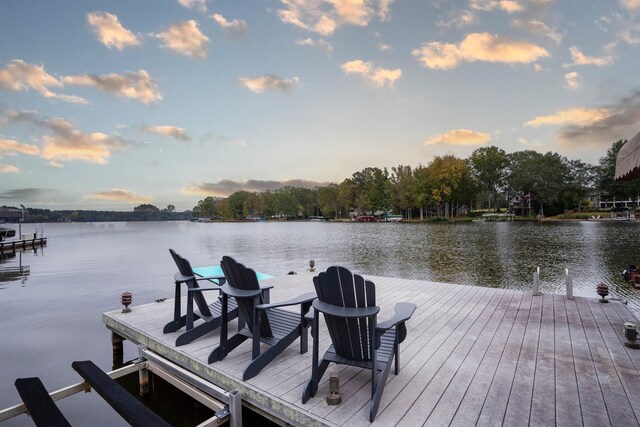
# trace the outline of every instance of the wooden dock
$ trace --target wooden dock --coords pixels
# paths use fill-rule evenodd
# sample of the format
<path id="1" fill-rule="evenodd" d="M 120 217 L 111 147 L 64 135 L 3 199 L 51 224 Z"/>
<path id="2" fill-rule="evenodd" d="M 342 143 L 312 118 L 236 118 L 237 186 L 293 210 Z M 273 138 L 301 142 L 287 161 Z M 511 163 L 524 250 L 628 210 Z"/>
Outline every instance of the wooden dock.
<path id="1" fill-rule="evenodd" d="M 419 307 L 407 325 L 409 332 L 400 352 L 402 369 L 399 375 L 389 375 L 375 425 L 432 426 L 506 425 L 640 426 L 640 350 L 626 349 L 623 328 L 624 321 L 639 323 L 626 306 L 616 301 L 602 305 L 596 299 L 547 294 L 535 297 L 529 292 L 367 276 L 375 282 L 381 321 L 390 315 L 395 302 L 408 300 Z M 311 351 L 301 356 L 295 343 L 256 377 L 246 382 L 242 381 L 242 373 L 250 358 L 250 342 L 246 342 L 224 360 L 210 365 L 206 363 L 207 356 L 218 342 L 217 331 L 179 349 L 173 346 L 178 333 L 162 334 L 162 327 L 173 317 L 173 302 L 169 301 L 134 307 L 131 313 L 111 312 L 102 315 L 105 325 L 117 334 L 137 344 L 144 345 L 210 382 L 227 390 L 238 389 L 245 403 L 285 423 L 294 425 L 367 426 L 370 394 L 369 373 L 353 367 L 330 366 L 329 373 L 339 373 L 342 404 L 328 407 L 324 399 L 328 391 L 327 374 L 316 396 L 303 406 L 301 399 L 303 389 L 310 376 Z M 302 272 L 296 275 L 273 278 L 272 301 L 279 301 L 313 290 L 312 278 L 315 273 Z M 328 334 L 321 320 L 321 353 L 329 344 Z M 169 278 L 165 284 L 167 295 L 173 290 Z"/>
<path id="2" fill-rule="evenodd" d="M 47 237 L 37 237 L 37 238 L 6 241 L 0 242 L 0 253 L 9 252 L 14 252 L 17 250 L 22 250 L 44 246 L 46 246 L 47 242 Z"/>

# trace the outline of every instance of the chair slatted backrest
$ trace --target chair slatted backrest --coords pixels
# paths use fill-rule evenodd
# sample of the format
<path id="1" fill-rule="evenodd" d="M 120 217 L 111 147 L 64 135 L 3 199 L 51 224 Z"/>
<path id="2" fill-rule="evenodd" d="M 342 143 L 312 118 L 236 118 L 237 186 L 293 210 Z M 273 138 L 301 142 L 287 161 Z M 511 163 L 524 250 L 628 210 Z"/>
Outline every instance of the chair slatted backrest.
<path id="1" fill-rule="evenodd" d="M 318 299 L 323 302 L 341 307 L 363 308 L 376 306 L 375 287 L 373 282 L 365 280 L 362 276 L 351 273 L 347 268 L 332 266 L 326 272 L 322 272 L 313 279 Z M 362 318 L 346 319 L 324 314 L 325 319 L 333 345 L 337 354 L 348 359 L 360 361 L 371 361 L 370 336 L 370 323 L 373 319 L 364 317 Z"/>
<path id="2" fill-rule="evenodd" d="M 199 288 L 198 282 L 195 278 L 195 274 L 189 261 L 180 255 L 172 249 L 169 249 L 170 253 L 176 264 L 181 275 L 187 278 L 192 278 L 185 282 L 189 288 Z M 194 300 L 201 314 L 205 316 L 213 316 L 204 297 L 201 292 L 194 292 L 193 295 Z"/>
<path id="3" fill-rule="evenodd" d="M 261 288 L 255 271 L 237 262 L 234 258 L 227 256 L 222 257 L 221 266 L 228 284 L 232 287 L 241 290 L 257 290 Z M 236 301 L 249 330 L 253 332 L 253 322 L 254 298 L 237 298 Z M 261 337 L 271 337 L 272 333 L 268 319 L 265 312 L 261 310 L 260 329 Z M 260 299 L 260 303 L 264 302 L 261 294 Z"/>

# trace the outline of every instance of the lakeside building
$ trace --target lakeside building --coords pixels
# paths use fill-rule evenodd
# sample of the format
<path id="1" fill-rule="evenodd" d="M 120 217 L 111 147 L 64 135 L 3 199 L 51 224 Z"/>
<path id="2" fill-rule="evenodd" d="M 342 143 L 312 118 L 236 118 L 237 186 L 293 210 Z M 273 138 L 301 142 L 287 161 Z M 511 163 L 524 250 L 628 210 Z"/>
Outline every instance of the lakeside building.
<path id="1" fill-rule="evenodd" d="M 22 218 L 22 222 L 28 221 L 29 217 L 29 212 L 26 210 L 10 208 L 0 208 L 0 222 L 13 223 L 19 223 Z"/>
<path id="2" fill-rule="evenodd" d="M 630 208 L 636 207 L 640 206 L 640 198 L 634 201 L 634 200 L 630 198 L 623 200 L 616 200 L 615 197 L 610 197 L 609 193 L 604 192 L 602 193 L 594 193 L 589 195 L 588 198 L 594 208 L 603 209 L 610 209 L 615 207 Z"/>

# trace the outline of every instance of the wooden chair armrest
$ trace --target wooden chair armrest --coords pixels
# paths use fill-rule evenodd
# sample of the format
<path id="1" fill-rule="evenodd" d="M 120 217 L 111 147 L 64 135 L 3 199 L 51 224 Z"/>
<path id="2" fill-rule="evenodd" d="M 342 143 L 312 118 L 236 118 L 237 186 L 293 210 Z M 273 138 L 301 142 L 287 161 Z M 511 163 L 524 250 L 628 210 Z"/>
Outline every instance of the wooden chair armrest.
<path id="1" fill-rule="evenodd" d="M 395 305 L 395 315 L 391 318 L 387 320 L 376 325 L 376 329 L 380 332 L 384 332 L 389 329 L 399 324 L 406 322 L 412 315 L 416 309 L 416 305 L 412 303 L 400 302 Z"/>
<path id="2" fill-rule="evenodd" d="M 316 299 L 312 303 L 313 308 L 319 312 L 332 316 L 344 318 L 360 318 L 376 316 L 380 310 L 379 306 L 354 308 L 350 307 L 341 307 L 325 303 Z"/>
<path id="3" fill-rule="evenodd" d="M 236 298 L 247 298 L 254 297 L 261 294 L 263 290 L 262 289 L 252 290 L 242 290 L 231 287 L 229 284 L 225 284 L 220 287 L 220 289 L 223 293 L 229 296 Z"/>
<path id="4" fill-rule="evenodd" d="M 222 289 L 219 287 L 214 287 L 210 288 L 206 287 L 200 287 L 198 288 L 191 288 L 187 289 L 188 294 L 189 293 L 192 293 L 206 291 L 219 291 Z"/>
<path id="5" fill-rule="evenodd" d="M 255 308 L 257 310 L 264 310 L 272 308 L 287 306 L 296 305 L 301 305 L 306 303 L 310 303 L 312 301 L 317 298 L 316 293 L 305 293 L 294 298 L 290 300 L 276 303 L 264 304 L 256 305 Z"/>

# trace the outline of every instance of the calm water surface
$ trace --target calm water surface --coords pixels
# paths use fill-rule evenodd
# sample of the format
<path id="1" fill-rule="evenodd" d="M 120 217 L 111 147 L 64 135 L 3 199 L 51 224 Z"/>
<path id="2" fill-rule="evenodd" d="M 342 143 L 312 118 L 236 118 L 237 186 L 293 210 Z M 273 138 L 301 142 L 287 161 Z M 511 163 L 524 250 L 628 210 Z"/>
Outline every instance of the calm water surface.
<path id="1" fill-rule="evenodd" d="M 184 222 L 155 223 L 40 224 L 49 240 L 46 248 L 23 252 L 0 262 L 0 408 L 20 402 L 12 382 L 18 377 L 39 376 L 50 391 L 79 381 L 80 377 L 70 367 L 72 361 L 91 359 L 104 370 L 111 370 L 110 334 L 101 322 L 101 312 L 119 308 L 120 294 L 126 290 L 132 291 L 134 305 L 148 303 L 160 298 L 172 298 L 174 265 L 167 250 L 173 247 L 197 266 L 217 264 L 223 255 L 227 254 L 260 271 L 275 275 L 305 268 L 312 258 L 320 270 L 335 264 L 343 265 L 358 273 L 473 285 L 530 290 L 534 268 L 540 265 L 543 292 L 564 293 L 564 273 L 567 268 L 574 277 L 575 295 L 596 297 L 595 286 L 602 281 L 609 284 L 612 296 L 627 299 L 635 313 L 640 314 L 640 291 L 635 291 L 618 276 L 621 270 L 631 263 L 640 264 L 640 223 L 581 222 L 571 223 L 464 223 L 402 224 L 380 223 L 232 223 L 201 224 Z M 122 422 L 94 392 L 66 399 L 58 404 L 73 425 L 118 425 Z M 21 417 L 5 425 L 33 425 L 26 417 Z M 136 349 L 125 345 L 125 359 L 134 359 Z M 21 267 L 30 269 L 29 276 L 21 277 L 13 272 Z M 33 233 L 35 225 L 25 224 L 22 234 Z M 167 304 L 167 321 L 172 317 L 172 308 Z"/>

